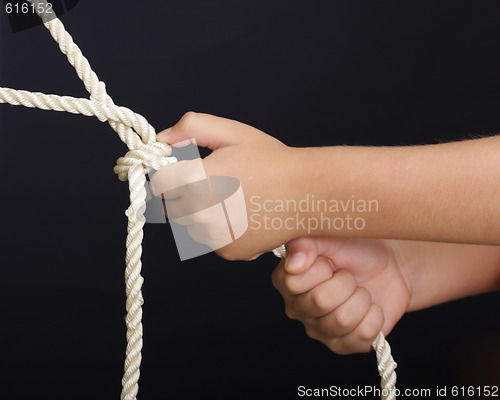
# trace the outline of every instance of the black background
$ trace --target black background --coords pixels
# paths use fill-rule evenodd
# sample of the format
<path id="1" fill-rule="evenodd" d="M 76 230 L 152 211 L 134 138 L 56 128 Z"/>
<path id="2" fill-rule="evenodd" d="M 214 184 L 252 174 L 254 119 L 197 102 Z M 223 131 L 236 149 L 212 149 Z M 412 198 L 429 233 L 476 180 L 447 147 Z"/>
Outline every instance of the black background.
<path id="1" fill-rule="evenodd" d="M 248 1 L 86 1 L 61 18 L 116 102 L 144 115 L 159 131 L 173 125 L 188 109 L 245 121 L 293 146 L 336 145 L 406 145 L 438 142 L 496 133 L 500 128 L 500 4 L 495 1 Z M 0 257 L 1 311 L 0 326 L 2 399 L 110 399 L 119 397 L 125 347 L 124 262 L 128 189 L 112 172 L 114 161 L 127 150 L 110 127 L 94 118 L 2 105 L 0 109 L 0 162 L 1 202 Z M 144 399 L 179 399 L 202 398 L 227 399 L 295 399 L 298 385 L 313 387 L 379 385 L 374 353 L 339 357 L 306 336 L 300 323 L 286 319 L 281 298 L 271 285 L 270 273 L 278 261 L 270 253 L 253 262 L 227 262 L 212 254 L 180 263 L 168 225 L 147 225 L 144 246 L 144 316 L 145 344 L 139 398 Z M 389 336 L 399 373 L 398 387 L 406 388 L 499 383 L 500 332 L 499 293 L 459 301 L 406 315 Z M 45 28 L 40 26 L 13 33 L 4 10 L 0 14 L 0 86 L 87 98 L 85 89 Z"/>

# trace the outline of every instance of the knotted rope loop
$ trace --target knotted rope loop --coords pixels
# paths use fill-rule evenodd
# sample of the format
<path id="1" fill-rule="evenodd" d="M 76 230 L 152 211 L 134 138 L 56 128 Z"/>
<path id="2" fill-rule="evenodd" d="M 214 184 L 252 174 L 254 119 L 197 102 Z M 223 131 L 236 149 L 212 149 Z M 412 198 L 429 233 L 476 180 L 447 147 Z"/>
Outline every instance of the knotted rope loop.
<path id="1" fill-rule="evenodd" d="M 171 147 L 163 143 L 157 142 L 150 144 L 146 144 L 137 149 L 131 150 L 123 157 L 121 157 L 117 160 L 117 164 L 114 168 L 114 171 L 118 176 L 121 181 L 126 181 L 129 177 L 129 170 L 134 166 L 142 164 L 144 169 L 143 173 L 148 173 L 153 169 L 157 170 L 170 163 L 178 161 L 175 157 L 168 157 L 171 153 Z"/>

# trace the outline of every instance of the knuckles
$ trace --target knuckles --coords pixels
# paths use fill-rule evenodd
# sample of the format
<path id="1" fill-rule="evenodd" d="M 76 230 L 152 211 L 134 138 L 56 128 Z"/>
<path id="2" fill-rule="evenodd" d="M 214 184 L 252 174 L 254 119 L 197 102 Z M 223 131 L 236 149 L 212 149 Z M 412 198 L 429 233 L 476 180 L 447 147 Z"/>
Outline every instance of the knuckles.
<path id="1" fill-rule="evenodd" d="M 359 335 L 362 340 L 371 344 L 376 338 L 379 332 L 382 330 L 384 322 L 384 317 L 382 309 L 377 304 L 372 304 L 371 307 L 374 313 L 379 314 L 374 320 L 373 318 L 366 323 L 360 327 L 360 331 Z"/>
<path id="2" fill-rule="evenodd" d="M 296 311 L 292 305 L 288 303 L 286 303 L 285 306 L 285 313 L 288 318 L 293 320 L 297 320 L 298 318 Z"/>
<path id="3" fill-rule="evenodd" d="M 353 314 L 349 311 L 341 308 L 339 309 L 333 313 L 333 317 L 336 325 L 338 327 L 343 331 L 349 331 L 355 326 L 357 321 L 355 321 Z"/>
<path id="4" fill-rule="evenodd" d="M 354 350 L 338 342 L 340 341 L 334 339 L 333 343 L 325 343 L 326 346 L 333 352 L 339 355 L 348 355 L 356 353 Z"/>
<path id="5" fill-rule="evenodd" d="M 369 326 L 364 326 L 360 328 L 359 336 L 362 341 L 366 342 L 371 344 L 375 339 L 380 330 L 373 325 L 367 325 Z"/>
<path id="6" fill-rule="evenodd" d="M 216 250 L 216 254 L 222 258 L 228 261 L 231 261 L 244 260 L 244 258 L 239 257 L 232 251 L 223 248 Z"/>
<path id="7" fill-rule="evenodd" d="M 184 114 L 180 120 L 176 125 L 177 129 L 182 129 L 180 130 L 188 131 L 190 127 L 193 123 L 196 118 L 196 113 L 192 111 L 189 111 Z"/>
<path id="8" fill-rule="evenodd" d="M 339 281 L 339 286 L 348 290 L 354 292 L 357 286 L 357 283 L 354 277 L 351 273 L 349 273 L 342 271 L 340 271 L 336 273 L 336 277 Z"/>
<path id="9" fill-rule="evenodd" d="M 272 272 L 271 275 L 271 281 L 273 285 L 274 288 L 278 290 L 278 269 L 280 268 L 279 264 Z"/>
<path id="10" fill-rule="evenodd" d="M 252 261 L 264 253 L 253 253 L 245 249 L 240 248 L 240 246 L 236 246 L 233 241 L 233 243 L 227 245 L 215 251 L 216 254 L 222 258 L 228 261 Z"/>
<path id="11" fill-rule="evenodd" d="M 284 284 L 286 289 L 289 293 L 293 295 L 297 295 L 302 293 L 301 286 L 301 282 L 299 277 L 288 274 L 286 274 L 284 280 Z"/>
<path id="12" fill-rule="evenodd" d="M 322 341 L 321 338 L 321 337 L 317 331 L 311 327 L 307 325 L 305 325 L 305 329 L 306 335 L 310 338 L 314 340 Z"/>
<path id="13" fill-rule="evenodd" d="M 320 313 L 324 315 L 331 311 L 332 295 L 326 290 L 317 290 L 311 294 L 311 301 L 315 309 Z"/>

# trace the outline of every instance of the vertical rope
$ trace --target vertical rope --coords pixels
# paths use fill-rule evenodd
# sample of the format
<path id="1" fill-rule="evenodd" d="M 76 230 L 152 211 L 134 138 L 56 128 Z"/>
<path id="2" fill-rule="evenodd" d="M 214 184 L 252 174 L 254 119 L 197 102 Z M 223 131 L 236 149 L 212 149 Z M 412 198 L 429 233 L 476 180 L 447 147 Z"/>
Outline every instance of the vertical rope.
<path id="1" fill-rule="evenodd" d="M 136 398 L 138 391 L 138 382 L 140 374 L 140 368 L 142 357 L 141 352 L 143 345 L 142 306 L 144 302 L 141 291 L 143 279 L 140 273 L 142 266 L 141 259 L 142 251 L 143 229 L 145 221 L 144 214 L 139 210 L 144 210 L 146 196 L 144 171 L 141 165 L 137 164 L 129 170 L 130 206 L 126 213 L 128 217 L 126 263 L 125 275 L 126 279 L 126 291 L 127 299 L 126 304 L 127 314 L 126 318 L 127 332 L 127 344 L 124 377 L 123 375 L 121 400 L 131 400 Z"/>
<path id="2" fill-rule="evenodd" d="M 100 81 L 81 51 L 55 14 L 47 14 L 48 6 L 47 0 L 29 0 L 61 50 L 76 71 L 90 95 L 90 99 L 79 99 L 66 96 L 50 95 L 0 87 L 0 103 L 6 103 L 50 110 L 62 111 L 89 116 L 95 116 L 101 121 L 107 121 L 131 151 L 119 159 L 114 171 L 122 181 L 129 180 L 130 205 L 125 213 L 128 217 L 126 247 L 126 270 L 125 268 L 127 342 L 124 375 L 122 379 L 122 387 L 121 400 L 135 400 L 137 396 L 143 343 L 142 306 L 144 302 L 141 289 L 144 281 L 141 275 L 142 264 L 141 259 L 142 251 L 143 229 L 145 222 L 144 214 L 146 207 L 145 173 L 176 161 L 175 157 L 168 157 L 171 153 L 171 147 L 157 142 L 155 130 L 144 117 L 124 107 L 117 106 L 107 92 L 104 82 Z M 381 378 L 382 400 L 395 400 L 396 366 L 388 343 L 380 332 L 373 344 L 377 356 L 378 368 Z M 286 249 L 283 245 L 273 251 L 275 255 L 282 258 L 286 257 Z"/>
<path id="3" fill-rule="evenodd" d="M 128 218 L 125 280 L 126 286 L 126 307 L 127 343 L 124 375 L 122 379 L 122 400 L 131 400 L 136 399 L 140 374 L 140 368 L 142 357 L 141 352 L 143 345 L 142 306 L 144 302 L 141 290 L 144 281 L 141 275 L 142 264 L 141 260 L 146 192 L 145 187 L 145 169 L 140 160 L 132 160 L 132 165 L 128 165 L 127 172 L 121 175 L 120 179 L 128 178 L 130 194 L 130 206 L 126 212 Z M 106 91 L 105 84 L 99 79 L 80 49 L 74 42 L 72 36 L 67 32 L 62 23 L 55 15 L 50 16 L 45 14 L 48 8 L 46 0 L 29 0 L 41 18 L 44 25 L 58 44 L 60 49 L 74 68 L 91 96 L 91 100 L 113 106 L 114 102 Z M 121 140 L 132 150 L 140 149 L 145 144 L 153 145 L 156 141 L 156 134 L 154 128 L 143 118 L 138 117 L 133 121 L 127 119 L 127 115 L 121 115 L 121 119 L 127 123 L 108 120 L 110 125 L 118 134 Z M 139 130 L 135 133 L 130 127 L 134 122 L 139 125 Z M 169 148 L 165 146 L 164 156 L 169 154 Z"/>

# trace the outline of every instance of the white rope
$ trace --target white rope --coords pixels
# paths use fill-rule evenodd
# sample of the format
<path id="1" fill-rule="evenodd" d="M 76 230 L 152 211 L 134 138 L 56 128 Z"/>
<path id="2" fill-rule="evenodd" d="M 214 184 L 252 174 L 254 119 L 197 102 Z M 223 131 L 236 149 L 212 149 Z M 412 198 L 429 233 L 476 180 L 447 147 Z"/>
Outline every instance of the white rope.
<path id="1" fill-rule="evenodd" d="M 391 354 L 391 349 L 389 344 L 381 331 L 372 344 L 372 346 L 376 353 L 379 374 L 381 378 L 381 398 L 384 400 L 394 400 L 396 397 L 396 380 L 397 378 L 395 370 L 398 364 L 394 360 Z M 281 246 L 273 250 L 274 255 L 280 258 L 286 258 L 286 249 L 285 245 L 281 245 Z"/>
<path id="2" fill-rule="evenodd" d="M 47 110 L 63 111 L 97 117 L 101 121 L 107 121 L 130 150 L 126 155 L 118 160 L 114 170 L 122 181 L 129 180 L 130 205 L 126 212 L 128 219 L 126 246 L 126 268 L 125 272 L 127 317 L 126 315 L 127 337 L 125 368 L 122 384 L 121 400 L 134 400 L 137 398 L 143 340 L 142 315 L 143 298 L 141 291 L 143 280 L 141 273 L 142 265 L 141 261 L 146 192 L 145 185 L 145 174 L 177 160 L 173 157 L 168 157 L 171 153 L 171 147 L 162 143 L 156 142 L 156 132 L 144 117 L 126 108 L 115 105 L 111 97 L 107 94 L 104 82 L 100 81 L 81 51 L 55 14 L 45 14 L 48 9 L 46 0 L 28 0 L 34 8 L 70 63 L 75 69 L 90 95 L 90 100 L 0 87 L 0 102 Z M 378 368 L 381 378 L 382 400 L 395 400 L 396 364 L 391 356 L 390 347 L 381 332 L 373 343 L 377 356 Z M 282 246 L 273 251 L 275 255 L 282 258 L 286 256 L 286 248 Z"/>
<path id="3" fill-rule="evenodd" d="M 54 15 L 44 14 L 48 9 L 46 0 L 29 0 L 39 14 L 45 26 L 75 69 L 90 95 L 90 100 L 10 89 L 0 87 L 0 102 L 29 107 L 36 107 L 47 110 L 65 111 L 88 116 L 95 116 L 101 121 L 107 121 L 130 150 L 125 156 L 119 159 L 114 170 L 122 181 L 129 180 L 130 205 L 126 212 L 128 219 L 128 226 L 125 279 L 127 300 L 126 307 L 127 344 L 124 377 L 123 375 L 121 400 L 133 400 L 137 397 L 143 341 L 142 310 L 143 299 L 141 291 L 143 280 L 141 273 L 141 261 L 146 191 L 145 186 L 145 174 L 153 168 L 158 169 L 167 164 L 176 161 L 174 157 L 168 157 L 171 153 L 170 146 L 156 142 L 156 132 L 144 117 L 126 108 L 116 106 L 106 91 L 104 83 L 100 81 L 88 62 L 60 20 Z"/>

